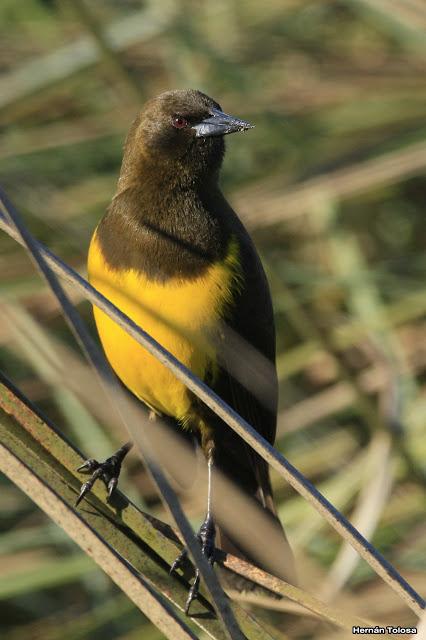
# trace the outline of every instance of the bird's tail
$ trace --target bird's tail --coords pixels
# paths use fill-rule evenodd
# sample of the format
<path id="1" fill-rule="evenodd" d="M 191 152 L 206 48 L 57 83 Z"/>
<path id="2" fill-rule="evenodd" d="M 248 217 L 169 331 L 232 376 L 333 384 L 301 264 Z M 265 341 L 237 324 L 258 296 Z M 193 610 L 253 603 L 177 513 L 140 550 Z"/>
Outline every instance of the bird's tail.
<path id="1" fill-rule="evenodd" d="M 238 529 L 241 529 L 241 536 L 236 537 L 227 532 L 223 527 L 219 527 L 217 533 L 216 544 L 222 551 L 229 553 L 255 565 L 293 585 L 297 585 L 297 579 L 294 558 L 292 551 L 283 527 L 277 515 L 275 508 L 267 463 L 254 453 L 256 458 L 254 462 L 258 484 L 257 490 L 251 501 L 253 508 L 242 511 Z M 249 544 L 240 544 L 240 539 L 249 540 Z"/>

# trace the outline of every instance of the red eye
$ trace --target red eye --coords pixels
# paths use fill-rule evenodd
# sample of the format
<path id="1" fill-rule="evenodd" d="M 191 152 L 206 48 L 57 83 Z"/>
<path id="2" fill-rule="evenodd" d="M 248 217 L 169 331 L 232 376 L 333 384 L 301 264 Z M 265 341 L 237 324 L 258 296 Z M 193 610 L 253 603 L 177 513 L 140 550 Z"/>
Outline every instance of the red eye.
<path id="1" fill-rule="evenodd" d="M 177 116 L 173 116 L 172 120 L 172 124 L 175 128 L 180 129 L 181 129 L 185 128 L 188 124 L 188 122 L 184 117 L 176 115 Z"/>

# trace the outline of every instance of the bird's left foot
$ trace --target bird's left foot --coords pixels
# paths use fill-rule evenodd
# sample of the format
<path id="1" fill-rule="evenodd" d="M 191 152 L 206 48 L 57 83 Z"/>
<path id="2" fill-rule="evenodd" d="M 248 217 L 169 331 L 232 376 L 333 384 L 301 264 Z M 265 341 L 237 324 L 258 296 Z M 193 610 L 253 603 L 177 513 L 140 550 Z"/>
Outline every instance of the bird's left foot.
<path id="1" fill-rule="evenodd" d="M 207 515 L 197 534 L 197 538 L 200 542 L 202 553 L 212 567 L 215 559 L 215 539 L 216 533 L 214 521 L 211 515 Z M 189 616 L 189 611 L 192 601 L 198 597 L 200 581 L 200 573 L 197 566 L 195 569 L 195 579 L 189 591 L 185 606 L 185 614 Z M 172 573 L 181 567 L 188 555 L 186 547 L 179 555 L 173 563 L 169 572 Z"/>
<path id="2" fill-rule="evenodd" d="M 122 463 L 132 446 L 131 442 L 124 445 L 119 449 L 110 457 L 103 462 L 99 462 L 94 459 L 88 459 L 76 470 L 82 473 L 91 474 L 90 479 L 82 485 L 75 507 L 78 506 L 87 493 L 89 493 L 97 480 L 102 479 L 106 486 L 108 491 L 108 501 L 117 486 Z"/>

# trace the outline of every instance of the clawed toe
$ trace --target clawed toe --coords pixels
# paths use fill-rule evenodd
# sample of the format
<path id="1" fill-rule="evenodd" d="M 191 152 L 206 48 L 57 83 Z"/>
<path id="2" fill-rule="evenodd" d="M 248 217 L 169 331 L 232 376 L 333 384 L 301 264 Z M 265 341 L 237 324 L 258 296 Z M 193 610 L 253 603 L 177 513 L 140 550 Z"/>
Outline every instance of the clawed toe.
<path id="1" fill-rule="evenodd" d="M 92 458 L 85 461 L 82 465 L 77 468 L 77 471 L 83 473 L 89 473 L 93 472 L 99 468 L 99 462 L 96 460 Z"/>
<path id="2" fill-rule="evenodd" d="M 185 561 L 188 555 L 187 549 L 185 547 L 175 560 L 171 566 L 170 570 L 170 574 L 171 574 L 181 568 Z"/>

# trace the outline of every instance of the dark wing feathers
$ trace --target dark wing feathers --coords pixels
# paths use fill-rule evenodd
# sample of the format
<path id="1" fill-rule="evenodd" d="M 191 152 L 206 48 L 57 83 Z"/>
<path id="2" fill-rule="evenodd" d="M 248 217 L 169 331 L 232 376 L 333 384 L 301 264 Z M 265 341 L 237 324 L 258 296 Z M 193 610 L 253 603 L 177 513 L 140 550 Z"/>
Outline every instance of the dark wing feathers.
<path id="1" fill-rule="evenodd" d="M 275 438 L 278 391 L 278 384 L 275 365 L 275 332 L 272 303 L 267 280 L 259 257 L 251 239 L 238 218 L 227 203 L 221 202 L 221 210 L 225 212 L 229 233 L 239 240 L 241 275 L 241 286 L 235 294 L 232 306 L 224 322 L 221 341 L 218 348 L 218 358 L 221 370 L 214 384 L 214 390 L 263 436 L 272 444 Z M 227 426 L 216 440 L 218 463 L 221 467 L 221 452 L 227 460 L 226 467 L 236 463 L 246 491 L 258 495 L 265 507 L 273 510 L 267 464 Z"/>

